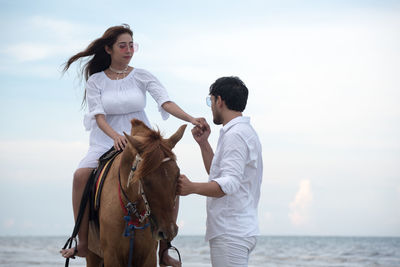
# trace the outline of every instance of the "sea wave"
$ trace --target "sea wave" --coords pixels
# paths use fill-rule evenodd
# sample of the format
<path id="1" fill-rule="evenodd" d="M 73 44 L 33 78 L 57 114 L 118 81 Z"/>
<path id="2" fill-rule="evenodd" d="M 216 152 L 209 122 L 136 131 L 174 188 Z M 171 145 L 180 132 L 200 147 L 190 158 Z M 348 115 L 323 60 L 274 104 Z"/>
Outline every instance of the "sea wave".
<path id="1" fill-rule="evenodd" d="M 394 237 L 379 238 L 375 237 L 324 237 L 260 236 L 255 249 L 250 257 L 249 267 L 270 267 L 274 266 L 285 267 L 295 266 L 318 267 L 348 266 L 353 267 L 369 266 L 400 267 L 400 238 Z M 65 260 L 59 255 L 59 250 L 66 240 L 66 237 L 30 237 L 26 236 L 12 237 L 4 237 L 0 238 L 0 266 L 14 267 L 31 266 L 51 267 L 64 265 Z M 209 247 L 202 236 L 178 236 L 172 243 L 181 251 L 183 266 L 188 267 L 200 267 L 211 266 L 209 252 Z M 71 266 L 85 266 L 85 260 L 80 257 L 72 261 Z"/>

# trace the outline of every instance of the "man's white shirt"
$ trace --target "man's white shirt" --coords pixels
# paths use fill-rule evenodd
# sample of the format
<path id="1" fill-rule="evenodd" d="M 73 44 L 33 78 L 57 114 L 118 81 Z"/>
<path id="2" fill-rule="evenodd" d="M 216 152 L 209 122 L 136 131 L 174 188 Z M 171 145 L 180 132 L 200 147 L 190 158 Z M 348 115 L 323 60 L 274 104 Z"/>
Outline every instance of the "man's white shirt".
<path id="1" fill-rule="evenodd" d="M 219 235 L 225 234 L 242 237 L 247 237 L 254 236 L 259 234 L 257 212 L 263 171 L 262 152 L 261 144 L 255 131 L 250 124 L 250 118 L 240 116 L 231 120 L 221 129 L 216 150 L 212 162 L 210 170 L 209 181 L 216 181 L 226 195 L 220 198 L 207 197 L 207 227 L 205 239 L 207 241 Z"/>

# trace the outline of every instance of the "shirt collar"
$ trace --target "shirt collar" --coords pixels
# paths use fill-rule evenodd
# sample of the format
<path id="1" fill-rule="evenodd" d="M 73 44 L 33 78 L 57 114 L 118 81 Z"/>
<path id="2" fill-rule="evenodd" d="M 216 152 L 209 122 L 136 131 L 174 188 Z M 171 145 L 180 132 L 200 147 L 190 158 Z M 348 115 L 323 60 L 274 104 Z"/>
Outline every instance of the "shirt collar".
<path id="1" fill-rule="evenodd" d="M 225 133 L 226 132 L 235 125 L 239 123 L 248 123 L 250 122 L 250 118 L 249 117 L 239 116 L 229 121 L 226 125 L 221 128 L 221 133 Z"/>

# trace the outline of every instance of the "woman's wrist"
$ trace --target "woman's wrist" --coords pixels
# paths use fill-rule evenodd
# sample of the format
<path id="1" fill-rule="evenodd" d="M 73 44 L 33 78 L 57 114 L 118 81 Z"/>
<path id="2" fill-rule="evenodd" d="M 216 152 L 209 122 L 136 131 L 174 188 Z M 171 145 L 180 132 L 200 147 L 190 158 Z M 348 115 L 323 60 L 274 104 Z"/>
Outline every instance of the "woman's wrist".
<path id="1" fill-rule="evenodd" d="M 120 136 L 117 132 L 113 132 L 111 136 L 110 137 L 114 140 Z"/>
<path id="2" fill-rule="evenodd" d="M 188 114 L 189 120 L 187 121 L 193 124 L 196 124 L 197 120 L 196 122 L 196 118 L 193 117 L 189 115 Z"/>

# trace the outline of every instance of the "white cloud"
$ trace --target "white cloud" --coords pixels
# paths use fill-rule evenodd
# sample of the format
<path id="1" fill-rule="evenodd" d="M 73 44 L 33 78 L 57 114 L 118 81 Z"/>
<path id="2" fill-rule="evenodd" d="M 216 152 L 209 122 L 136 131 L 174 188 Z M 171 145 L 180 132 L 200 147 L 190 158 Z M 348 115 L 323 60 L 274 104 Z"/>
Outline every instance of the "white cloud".
<path id="1" fill-rule="evenodd" d="M 35 43 L 21 43 L 17 44 L 14 44 L 6 48 L 4 52 L 5 53 L 9 55 L 13 55 L 18 61 L 30 61 L 43 59 L 53 54 L 54 54 L 55 47 L 41 43 L 33 44 Z"/>
<path id="2" fill-rule="evenodd" d="M 302 180 L 300 183 L 298 192 L 296 193 L 295 198 L 289 205 L 290 209 L 289 217 L 293 225 L 297 226 L 304 225 L 308 223 L 310 218 L 309 219 L 310 214 L 309 213 L 311 205 L 312 205 L 313 197 L 310 180 Z"/>
<path id="3" fill-rule="evenodd" d="M 37 30 L 34 32 L 40 36 L 38 37 L 46 37 L 44 40 L 47 42 L 57 42 L 57 43 L 61 40 L 67 40 L 71 41 L 77 38 L 80 39 L 85 39 L 89 38 L 94 35 L 102 34 L 104 30 L 103 26 L 96 23 L 94 24 L 79 23 L 75 21 L 71 20 L 66 20 L 52 17 L 48 16 L 34 16 L 26 18 L 26 24 L 29 26 L 24 30 L 28 31 L 33 30 Z M 68 44 L 64 44 L 64 46 L 68 46 Z M 86 47 L 88 44 L 86 42 Z"/>
<path id="4" fill-rule="evenodd" d="M 7 229 L 10 228 L 12 228 L 15 224 L 15 219 L 11 218 L 9 218 L 3 221 L 3 227 Z"/>
<path id="5" fill-rule="evenodd" d="M 43 31 L 50 31 L 53 35 L 62 36 L 74 34 L 78 34 L 84 32 L 85 26 L 81 24 L 75 23 L 69 21 L 51 18 L 52 17 L 38 16 L 34 16 L 30 18 L 28 18 L 28 24 L 33 27 L 40 29 Z"/>
<path id="6" fill-rule="evenodd" d="M 0 181 L 7 181 L 8 179 L 29 180 L 41 181 L 49 179 L 51 180 L 58 179 L 71 179 L 73 173 L 80 159 L 84 156 L 87 149 L 87 144 L 79 142 L 46 141 L 30 140 L 25 140 L 21 141 L 0 141 L 0 169 L 2 173 Z"/>
<path id="7" fill-rule="evenodd" d="M 95 28 L 85 25 L 75 23 L 68 21 L 38 16 L 37 16 L 26 19 L 26 26 L 19 34 L 24 35 L 34 32 L 35 36 L 31 38 L 27 41 L 23 40 L 12 43 L 3 43 L 0 53 L 17 60 L 17 62 L 27 62 L 48 59 L 55 56 L 65 55 L 70 56 L 86 47 L 90 41 L 88 38 L 95 30 Z"/>
<path id="8" fill-rule="evenodd" d="M 10 45 L 7 47 L 3 48 L 2 53 L 15 58 L 19 62 L 25 62 L 43 60 L 54 56 L 70 54 L 71 55 L 75 52 L 84 48 L 85 46 L 83 41 L 68 41 L 67 44 L 62 44 L 62 42 L 57 42 L 55 41 L 50 44 L 37 42 L 38 43 L 27 42 L 23 42 L 15 44 Z"/>
<path id="9" fill-rule="evenodd" d="M 73 40 L 75 41 L 58 42 L 60 43 L 55 42 L 51 44 L 45 43 L 35 42 L 37 43 L 29 42 L 23 42 L 10 45 L 2 49 L 1 53 L 11 57 L 15 59 L 18 63 L 33 62 L 47 59 L 51 59 L 55 57 L 66 57 L 65 62 L 67 57 L 71 56 L 79 51 L 84 49 L 87 44 L 87 41 Z M 53 65 L 49 67 L 54 68 Z"/>

